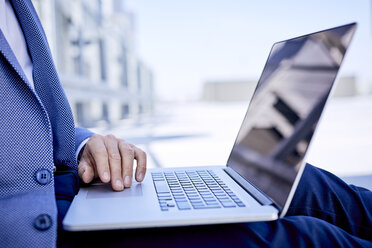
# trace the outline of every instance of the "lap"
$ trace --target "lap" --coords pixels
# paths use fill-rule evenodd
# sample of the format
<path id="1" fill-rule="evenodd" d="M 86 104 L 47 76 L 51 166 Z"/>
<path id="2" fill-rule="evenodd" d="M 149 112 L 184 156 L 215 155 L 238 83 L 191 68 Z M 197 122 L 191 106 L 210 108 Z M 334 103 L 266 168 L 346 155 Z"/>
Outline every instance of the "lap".
<path id="1" fill-rule="evenodd" d="M 279 220 L 270 222 L 257 222 L 241 224 L 212 225 L 206 226 L 181 227 L 133 230 L 123 230 L 91 232 L 65 233 L 59 238 L 63 238 L 65 242 L 61 242 L 61 247 L 372 247 L 372 242 L 359 238 L 348 233 L 344 230 L 323 220 L 309 216 L 289 216 Z"/>
<path id="2" fill-rule="evenodd" d="M 299 216 L 297 215 L 311 216 L 328 222 L 336 226 L 341 228 L 351 234 L 366 239 L 372 239 L 371 235 L 372 231 L 372 192 L 366 189 L 358 187 L 353 185 L 349 185 L 331 173 L 313 166 L 307 165 L 288 211 L 287 216 Z"/>

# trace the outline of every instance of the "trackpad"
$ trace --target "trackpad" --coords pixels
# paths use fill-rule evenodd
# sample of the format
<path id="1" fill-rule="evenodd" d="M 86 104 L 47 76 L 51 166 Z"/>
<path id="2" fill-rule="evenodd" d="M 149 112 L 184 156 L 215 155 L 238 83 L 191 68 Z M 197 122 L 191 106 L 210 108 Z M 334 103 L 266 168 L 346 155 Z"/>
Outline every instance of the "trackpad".
<path id="1" fill-rule="evenodd" d="M 113 191 L 111 184 L 109 183 L 109 184 L 90 185 L 87 195 L 87 199 L 102 198 L 118 198 L 131 197 L 135 197 L 142 196 L 142 185 L 139 183 L 133 183 L 131 187 L 129 188 L 125 188 L 123 191 L 119 192 Z"/>

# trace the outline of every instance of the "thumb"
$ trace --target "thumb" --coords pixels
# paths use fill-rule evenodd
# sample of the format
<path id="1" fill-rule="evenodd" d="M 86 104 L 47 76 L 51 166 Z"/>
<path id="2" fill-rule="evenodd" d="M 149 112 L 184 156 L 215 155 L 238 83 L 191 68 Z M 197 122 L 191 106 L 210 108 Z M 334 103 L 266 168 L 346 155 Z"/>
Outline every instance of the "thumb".
<path id="1" fill-rule="evenodd" d="M 87 161 L 85 159 L 81 159 L 78 168 L 78 173 L 80 177 L 83 181 L 85 183 L 90 183 L 94 178 L 94 169 L 92 165 Z"/>

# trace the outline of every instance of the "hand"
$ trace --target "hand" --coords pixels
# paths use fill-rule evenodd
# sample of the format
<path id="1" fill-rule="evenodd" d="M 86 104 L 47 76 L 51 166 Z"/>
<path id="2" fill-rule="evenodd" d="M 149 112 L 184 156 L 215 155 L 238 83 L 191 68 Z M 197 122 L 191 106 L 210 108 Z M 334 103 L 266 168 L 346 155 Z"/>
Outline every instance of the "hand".
<path id="1" fill-rule="evenodd" d="M 95 178 L 99 177 L 101 181 L 107 183 L 111 181 L 112 188 L 117 191 L 122 191 L 126 187 L 130 187 L 132 182 L 134 160 L 137 160 L 137 164 L 135 176 L 136 181 L 141 182 L 144 178 L 146 171 L 146 153 L 137 147 L 111 135 L 103 136 L 95 134 L 87 142 L 82 153 L 78 167 L 78 173 L 81 179 L 86 183 L 90 183 Z"/>

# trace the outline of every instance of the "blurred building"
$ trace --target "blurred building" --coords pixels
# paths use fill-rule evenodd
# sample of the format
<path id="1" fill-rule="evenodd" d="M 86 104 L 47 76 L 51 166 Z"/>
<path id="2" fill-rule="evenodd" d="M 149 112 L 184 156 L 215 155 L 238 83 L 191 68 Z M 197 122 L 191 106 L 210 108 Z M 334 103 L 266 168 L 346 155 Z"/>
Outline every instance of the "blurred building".
<path id="1" fill-rule="evenodd" d="M 347 97 L 354 96 L 358 95 L 358 90 L 356 82 L 356 77 L 354 76 L 345 76 L 343 77 L 339 77 L 333 93 L 333 97 Z"/>
<path id="2" fill-rule="evenodd" d="M 257 81 L 251 80 L 244 81 L 216 81 L 206 82 L 203 87 L 202 99 L 203 101 L 214 102 L 249 101 L 253 94 L 257 84 Z M 342 77 L 339 77 L 334 91 L 332 95 L 334 97 L 348 97 L 355 96 L 359 94 L 356 80 L 356 76 L 346 76 Z"/>
<path id="3" fill-rule="evenodd" d="M 153 110 L 153 78 L 151 70 L 137 57 L 135 49 L 134 18 L 133 14 L 126 10 L 123 0 L 32 0 L 35 6 L 45 30 L 59 74 L 72 108 L 77 124 L 86 127 L 99 125 L 101 123 L 114 124 L 123 118 L 139 118 Z"/>
<path id="4" fill-rule="evenodd" d="M 237 101 L 249 101 L 256 87 L 257 81 L 251 80 L 253 81 L 216 81 L 206 82 L 203 87 L 202 100 L 205 101 L 214 102 Z"/>

